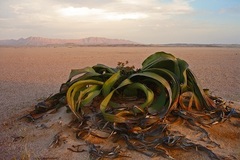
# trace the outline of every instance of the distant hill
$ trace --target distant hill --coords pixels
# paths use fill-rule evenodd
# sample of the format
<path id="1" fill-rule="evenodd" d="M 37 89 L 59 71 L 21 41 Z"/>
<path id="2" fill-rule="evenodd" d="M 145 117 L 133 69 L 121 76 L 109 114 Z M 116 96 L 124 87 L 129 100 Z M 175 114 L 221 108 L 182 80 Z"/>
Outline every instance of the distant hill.
<path id="1" fill-rule="evenodd" d="M 181 43 L 161 44 L 143 44 L 127 40 L 119 39 L 114 39 L 99 37 L 91 37 L 79 39 L 55 39 L 39 37 L 27 37 L 29 38 L 12 39 L 4 40 L 0 40 L 0 46 L 7 46 L 11 47 L 11 46 L 15 47 L 28 46 L 40 46 L 38 47 L 45 46 L 132 46 L 153 47 L 223 47 L 240 48 L 240 44 L 203 44 L 185 43 Z"/>
<path id="2" fill-rule="evenodd" d="M 8 40 L 0 40 L 0 46 L 50 46 L 55 45 L 59 46 L 72 45 L 87 45 L 85 46 L 91 45 L 89 46 L 96 45 L 133 45 L 138 44 L 138 43 L 127 40 L 119 39 L 111 39 L 99 37 L 91 37 L 80 39 L 54 39 L 39 37 L 29 37 L 27 38 L 21 38 L 16 40 L 12 39 Z"/>

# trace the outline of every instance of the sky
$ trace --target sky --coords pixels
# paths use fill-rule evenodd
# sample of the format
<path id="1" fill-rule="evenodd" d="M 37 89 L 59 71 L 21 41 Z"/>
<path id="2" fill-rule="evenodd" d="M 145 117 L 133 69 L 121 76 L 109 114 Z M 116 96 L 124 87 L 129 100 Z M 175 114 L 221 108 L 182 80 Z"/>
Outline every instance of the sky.
<path id="1" fill-rule="evenodd" d="M 240 0 L 0 0 L 0 39 L 14 39 L 25 38 L 32 36 L 50 38 L 77 39 L 91 37 L 100 37 L 129 40 L 140 43 L 149 44 L 186 43 L 215 44 L 240 44 Z"/>

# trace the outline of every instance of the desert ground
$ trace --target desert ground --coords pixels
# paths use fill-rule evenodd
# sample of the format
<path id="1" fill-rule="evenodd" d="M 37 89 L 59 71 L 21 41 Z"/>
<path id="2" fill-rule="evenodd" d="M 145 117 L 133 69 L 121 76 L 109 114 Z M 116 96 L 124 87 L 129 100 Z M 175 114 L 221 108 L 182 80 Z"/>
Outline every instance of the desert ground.
<path id="1" fill-rule="evenodd" d="M 238 111 L 240 107 L 240 48 L 208 47 L 15 47 L 1 47 L 0 50 L 0 145 L 0 159 L 23 159 L 27 157 L 30 159 L 89 159 L 88 152 L 75 153 L 68 150 L 67 148 L 73 145 L 85 143 L 75 138 L 74 133 L 67 127 L 72 115 L 65 113 L 64 107 L 57 112 L 32 123 L 17 119 L 35 108 L 35 104 L 53 94 L 58 92 L 60 85 L 67 80 L 71 69 L 82 68 L 88 66 L 92 66 L 99 63 L 114 67 L 120 62 L 129 61 L 130 65 L 140 68 L 143 60 L 151 54 L 160 51 L 171 53 L 177 57 L 186 60 L 189 64 L 192 70 L 198 78 L 203 88 L 209 88 L 212 94 L 234 102 L 234 106 Z M 213 151 L 229 159 L 240 159 L 240 134 L 239 119 L 230 119 L 224 123 L 218 124 L 206 129 L 210 133 L 210 137 L 219 143 L 221 147 L 213 148 Z M 186 151 L 178 150 L 170 153 L 174 159 L 211 159 L 204 153 L 196 150 Z M 49 147 L 54 136 L 61 131 L 66 140 L 61 146 L 54 148 Z M 149 159 L 149 158 L 136 152 L 130 151 L 124 151 L 129 157 L 122 159 Z M 153 159 L 165 159 L 160 156 Z"/>

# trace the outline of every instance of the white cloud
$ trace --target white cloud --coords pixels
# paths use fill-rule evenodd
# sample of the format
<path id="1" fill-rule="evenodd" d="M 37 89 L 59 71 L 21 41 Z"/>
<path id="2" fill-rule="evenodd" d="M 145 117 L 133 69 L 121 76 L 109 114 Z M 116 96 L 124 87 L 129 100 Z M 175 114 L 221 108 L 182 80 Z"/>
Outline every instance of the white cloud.
<path id="1" fill-rule="evenodd" d="M 133 20 L 145 18 L 147 17 L 147 15 L 143 13 L 136 13 L 132 12 L 126 13 L 122 12 L 109 12 L 103 9 L 92 8 L 82 7 L 81 8 L 67 7 L 68 8 L 63 8 L 59 10 L 60 14 L 64 16 L 77 17 L 84 17 L 87 19 L 88 16 L 93 16 L 92 18 L 96 19 L 107 20 L 114 20 L 112 21 L 118 20 L 122 20 L 126 19 L 131 20 L 131 19 Z"/>
<path id="2" fill-rule="evenodd" d="M 19 22 L 38 21 L 40 22 L 45 21 L 61 21 L 61 17 L 69 17 L 67 21 L 82 21 L 86 22 L 99 21 L 111 21 L 134 20 L 155 19 L 157 20 L 168 19 L 175 15 L 182 14 L 187 14 L 193 11 L 189 3 L 189 0 L 176 0 L 170 1 L 166 3 L 166 1 L 150 0 L 130 0 L 132 1 L 127 0 L 103 1 L 106 3 L 101 3 L 101 5 L 99 1 L 90 2 L 86 1 L 82 1 L 78 3 L 74 1 L 59 1 L 63 3 L 57 3 L 53 1 L 39 0 L 32 1 L 30 0 L 24 0 L 20 1 L 16 1 L 9 6 L 15 14 L 16 18 Z"/>
<path id="3" fill-rule="evenodd" d="M 118 0 L 113 2 L 107 3 L 98 7 L 96 6 L 91 8 L 86 5 L 81 7 L 67 6 L 62 6 L 58 9 L 58 13 L 63 16 L 75 17 L 79 17 L 84 18 L 88 21 L 97 20 L 101 20 L 105 21 L 108 20 L 112 21 L 119 20 L 139 20 L 148 18 L 149 19 L 166 19 L 171 17 L 169 16 L 172 16 L 180 14 L 187 14 L 193 11 L 189 3 L 189 1 L 183 0 L 173 0 L 172 2 L 164 3 L 160 1 L 154 0 L 144 0 L 140 1 L 134 0 L 131 1 L 127 0 Z"/>
<path id="4" fill-rule="evenodd" d="M 167 1 L 149 0 L 140 0 L 142 1 L 136 0 L 118 0 L 117 2 L 120 4 L 112 4 L 116 7 L 120 5 L 119 9 L 125 7 L 125 9 L 129 10 L 133 9 L 138 12 L 144 12 L 149 14 L 153 13 L 157 13 L 165 15 L 169 15 L 186 14 L 190 13 L 194 10 L 193 9 L 190 4 L 193 0 L 177 0 Z"/>
<path id="5" fill-rule="evenodd" d="M 134 20 L 146 18 L 149 16 L 143 13 L 108 13 L 110 14 L 106 14 L 105 18 L 111 20 L 123 20 L 125 19 L 130 20 Z"/>
<path id="6" fill-rule="evenodd" d="M 174 0 L 173 3 L 170 4 L 165 6 L 163 9 L 166 13 L 167 12 L 175 14 L 185 14 L 189 13 L 193 11 L 193 8 L 190 6 L 189 1 L 179 0 Z"/>
<path id="7" fill-rule="evenodd" d="M 72 7 L 66 7 L 68 8 L 63 8 L 59 10 L 60 13 L 65 16 L 83 16 L 94 15 L 103 14 L 105 11 L 102 9 L 91 8 L 85 7 L 76 8 Z"/>
<path id="8" fill-rule="evenodd" d="M 147 5 L 156 3 L 156 1 L 154 0 L 118 0 L 118 4 L 119 3 L 130 5 Z"/>

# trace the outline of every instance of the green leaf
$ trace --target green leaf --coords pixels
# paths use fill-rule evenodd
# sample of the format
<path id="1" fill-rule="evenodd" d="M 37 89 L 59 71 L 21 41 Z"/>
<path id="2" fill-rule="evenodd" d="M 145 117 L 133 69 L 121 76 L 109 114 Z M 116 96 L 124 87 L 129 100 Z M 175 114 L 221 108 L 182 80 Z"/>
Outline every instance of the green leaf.
<path id="1" fill-rule="evenodd" d="M 103 85 L 103 82 L 94 80 L 83 80 L 79 81 L 75 83 L 68 89 L 66 97 L 67 97 L 67 100 L 69 107 L 74 114 L 79 118 L 80 118 L 79 113 L 76 111 L 77 107 L 75 103 L 77 101 L 76 97 L 76 93 L 80 91 L 81 89 L 82 88 L 87 86 L 88 85 Z"/>
<path id="2" fill-rule="evenodd" d="M 120 73 L 120 71 L 118 71 L 118 72 L 113 74 L 103 85 L 102 92 L 104 97 L 105 97 L 109 94 L 112 89 L 112 88 L 116 81 L 118 81 L 121 76 Z"/>
<path id="3" fill-rule="evenodd" d="M 146 101 L 142 104 L 140 105 L 141 109 L 145 109 L 143 108 L 150 106 L 152 103 L 154 99 L 154 95 L 153 91 L 146 86 L 146 85 L 139 83 L 133 83 L 129 85 L 128 84 L 128 88 L 136 90 L 134 89 L 138 89 L 141 90 L 145 93 L 146 97 Z"/>
<path id="4" fill-rule="evenodd" d="M 165 113 L 164 109 L 165 111 L 167 104 L 166 106 L 167 102 L 167 94 L 163 86 L 161 85 L 159 86 L 160 90 L 160 93 L 149 108 L 148 107 L 148 112 L 152 114 L 158 114 L 160 118 L 163 118 L 163 116 L 166 116 L 161 114 L 161 113 Z"/>
<path id="5" fill-rule="evenodd" d="M 172 55 L 168 53 L 162 52 L 157 52 L 146 59 L 143 63 L 143 65 L 142 70 L 144 71 L 150 68 L 153 68 L 166 69 L 172 72 L 179 78 L 180 76 L 180 72 L 177 59 Z"/>
<path id="6" fill-rule="evenodd" d="M 131 88 L 127 86 L 128 87 L 124 88 L 123 92 L 123 96 L 128 97 L 137 97 L 137 95 L 138 93 L 136 88 Z"/>
<path id="7" fill-rule="evenodd" d="M 188 66 L 187 62 L 178 58 L 177 59 L 180 72 L 179 79 L 181 87 L 181 91 L 183 92 L 183 91 L 187 90 L 187 72 L 186 74 L 189 64 Z"/>
<path id="8" fill-rule="evenodd" d="M 85 89 L 81 90 L 77 100 L 76 103 L 76 109 L 74 109 L 78 112 L 80 107 L 83 105 L 82 102 L 83 97 L 84 97 L 90 93 L 97 90 L 98 92 L 100 88 L 100 86 L 98 85 L 90 85 L 92 86 L 87 86 Z"/>
<path id="9" fill-rule="evenodd" d="M 70 86 L 76 82 L 82 80 L 90 79 L 91 77 L 91 79 L 95 76 L 100 76 L 100 74 L 96 72 L 95 71 L 92 67 L 85 67 L 87 68 L 79 69 L 73 69 L 70 74 L 69 78 L 67 82 L 68 85 Z M 79 75 L 78 77 L 74 78 L 75 76 Z"/>
<path id="10" fill-rule="evenodd" d="M 171 54 L 164 52 L 157 52 L 153 54 L 148 57 L 143 61 L 142 66 L 143 69 L 148 68 L 152 65 L 159 61 L 168 59 L 171 60 L 175 60 L 175 57 Z"/>
<path id="11" fill-rule="evenodd" d="M 88 96 L 87 94 L 86 98 L 83 99 L 81 103 L 82 103 L 83 107 L 84 106 L 90 103 L 90 101 L 91 103 L 93 99 L 101 93 L 101 90 L 95 90 L 93 91 L 88 93 Z"/>
<path id="12" fill-rule="evenodd" d="M 108 73 L 116 73 L 117 72 L 116 69 L 114 69 L 103 64 L 98 64 L 96 65 L 95 65 L 92 67 L 96 72 L 101 74 Z"/>
<path id="13" fill-rule="evenodd" d="M 69 80 L 71 80 L 74 76 L 85 73 L 96 73 L 94 69 L 91 67 L 84 67 L 86 68 L 78 69 L 72 69 L 69 76 Z"/>
<path id="14" fill-rule="evenodd" d="M 189 90 L 193 92 L 194 95 L 194 99 L 197 104 L 195 105 L 197 105 L 197 109 L 201 109 L 206 108 L 207 110 L 211 110 L 215 107 L 211 105 L 213 104 L 211 103 L 209 103 L 208 99 L 207 101 L 207 96 L 206 96 L 204 91 L 200 85 L 200 84 L 197 80 L 193 73 L 192 73 L 190 69 L 187 69 L 186 71 L 188 79 L 188 84 Z"/>
<path id="15" fill-rule="evenodd" d="M 174 73 L 166 69 L 156 68 L 151 68 L 144 71 L 148 72 L 152 72 L 156 74 L 157 74 L 162 77 L 168 82 L 169 82 L 170 85 L 172 90 L 172 95 L 173 95 L 172 97 L 174 102 L 179 96 L 180 92 L 180 86 L 178 78 Z"/>
<path id="16" fill-rule="evenodd" d="M 141 73 L 136 73 L 129 77 L 130 79 L 134 78 L 136 79 L 138 77 L 146 77 L 151 78 L 159 82 L 164 86 L 167 91 L 168 99 L 169 102 L 166 103 L 169 105 L 165 106 L 165 109 L 161 114 L 165 115 L 170 108 L 171 105 L 173 101 L 171 100 L 173 100 L 172 97 L 172 90 L 170 85 L 166 79 L 159 75 L 155 73 L 149 72 L 143 72 Z"/>
<path id="17" fill-rule="evenodd" d="M 107 121 L 120 123 L 124 123 L 125 121 L 125 119 L 120 119 L 122 118 L 117 117 L 114 115 L 109 114 L 105 112 L 110 101 L 115 91 L 119 89 L 132 83 L 129 79 L 124 79 L 126 80 L 122 81 L 120 85 L 109 93 L 104 99 L 101 103 L 100 105 L 100 109 L 104 117 Z"/>

